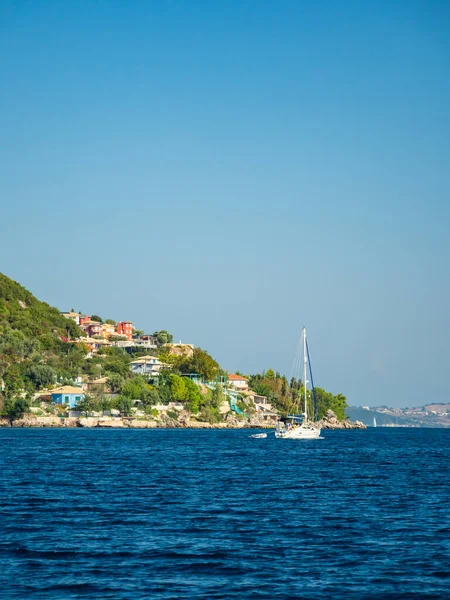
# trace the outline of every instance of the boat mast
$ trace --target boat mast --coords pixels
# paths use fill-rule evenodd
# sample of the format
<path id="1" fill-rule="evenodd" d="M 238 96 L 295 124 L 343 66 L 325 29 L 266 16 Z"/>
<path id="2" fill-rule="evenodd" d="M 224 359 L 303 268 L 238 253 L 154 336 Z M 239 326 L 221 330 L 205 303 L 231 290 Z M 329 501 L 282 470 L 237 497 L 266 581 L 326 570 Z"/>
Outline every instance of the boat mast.
<path id="1" fill-rule="evenodd" d="M 304 365 L 303 375 L 304 391 L 304 403 L 305 421 L 307 421 L 307 387 L 306 389 L 307 381 L 307 359 L 306 336 L 306 329 L 307 328 L 303 327 L 303 343 Z"/>

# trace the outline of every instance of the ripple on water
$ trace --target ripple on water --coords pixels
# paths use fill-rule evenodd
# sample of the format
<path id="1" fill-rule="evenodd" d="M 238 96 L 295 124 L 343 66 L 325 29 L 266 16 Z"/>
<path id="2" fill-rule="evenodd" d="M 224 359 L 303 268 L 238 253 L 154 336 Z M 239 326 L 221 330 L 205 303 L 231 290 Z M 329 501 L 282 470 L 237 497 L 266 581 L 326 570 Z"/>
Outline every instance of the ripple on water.
<path id="1" fill-rule="evenodd" d="M 140 430 L 58 430 L 0 429 L 2 452 L 0 456 L 0 580 L 1 598 L 74 599 L 220 598 L 391 599 L 450 599 L 450 430 L 388 430 L 325 432 L 323 441 L 287 443 L 269 436 L 255 444 L 246 431 Z"/>

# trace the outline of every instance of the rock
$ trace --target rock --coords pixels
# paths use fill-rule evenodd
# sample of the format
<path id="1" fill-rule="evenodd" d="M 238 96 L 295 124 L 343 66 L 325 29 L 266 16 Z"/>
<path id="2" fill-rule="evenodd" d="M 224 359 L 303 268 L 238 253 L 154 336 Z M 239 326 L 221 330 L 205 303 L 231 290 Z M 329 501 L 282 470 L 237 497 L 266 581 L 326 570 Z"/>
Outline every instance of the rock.
<path id="1" fill-rule="evenodd" d="M 108 419 L 99 419 L 97 425 L 97 427 L 104 427 L 108 428 L 115 427 L 123 427 L 125 426 L 124 421 L 120 418 L 110 418 Z"/>
<path id="2" fill-rule="evenodd" d="M 31 415 L 26 415 L 21 419 L 16 420 L 12 422 L 12 427 L 59 427 L 64 426 L 64 420 L 59 417 L 55 416 L 44 416 L 38 417 L 38 416 Z"/>
<path id="3" fill-rule="evenodd" d="M 89 417 L 80 417 L 78 420 L 78 425 L 81 427 L 86 427 L 88 428 L 97 427 L 98 423 L 99 420 L 97 418 Z"/>
<path id="4" fill-rule="evenodd" d="M 129 421 L 126 425 L 127 427 L 134 428 L 155 428 L 158 426 L 157 425 L 156 421 L 150 420 L 142 420 L 134 419 Z"/>
<path id="5" fill-rule="evenodd" d="M 366 429 L 366 426 L 359 421 L 353 422 L 349 420 L 343 420 L 342 422 L 338 420 L 335 413 L 330 409 L 329 409 L 321 420 L 316 424 L 322 429 Z"/>

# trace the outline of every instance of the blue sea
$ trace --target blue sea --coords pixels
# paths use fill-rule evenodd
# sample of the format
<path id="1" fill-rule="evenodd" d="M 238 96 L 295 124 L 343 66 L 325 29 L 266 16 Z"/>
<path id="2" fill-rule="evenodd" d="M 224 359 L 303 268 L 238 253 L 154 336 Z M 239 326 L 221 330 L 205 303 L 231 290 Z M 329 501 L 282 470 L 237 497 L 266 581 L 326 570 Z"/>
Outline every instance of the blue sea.
<path id="1" fill-rule="evenodd" d="M 41 599 L 260 599 L 450 599 L 450 430 L 433 429 L 380 429 L 324 432 L 322 440 L 302 441 L 276 440 L 270 431 L 267 439 L 250 439 L 250 430 L 192 430 L 12 429 L 0 429 L 0 598 Z"/>

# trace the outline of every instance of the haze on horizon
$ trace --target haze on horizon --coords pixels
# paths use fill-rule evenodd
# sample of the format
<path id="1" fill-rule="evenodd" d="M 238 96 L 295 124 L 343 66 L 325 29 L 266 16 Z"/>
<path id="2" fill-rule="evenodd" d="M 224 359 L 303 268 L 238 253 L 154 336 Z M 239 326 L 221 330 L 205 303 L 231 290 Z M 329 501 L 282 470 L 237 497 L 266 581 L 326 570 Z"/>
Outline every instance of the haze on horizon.
<path id="1" fill-rule="evenodd" d="M 167 328 L 178 339 L 206 348 L 225 369 L 251 373 L 271 368 L 290 375 L 302 324 L 307 325 L 316 384 L 334 393 L 344 392 L 350 404 L 408 406 L 450 401 L 448 378 L 450 174 L 450 8 L 447 2 L 274 2 L 147 2 L 116 0 L 95 3 L 7 0 L 0 3 L 0 42 L 3 60 L 0 106 L 0 193 L 1 203 L 0 270 L 52 305 L 99 314 L 105 318 L 129 319 L 146 332 Z"/>

